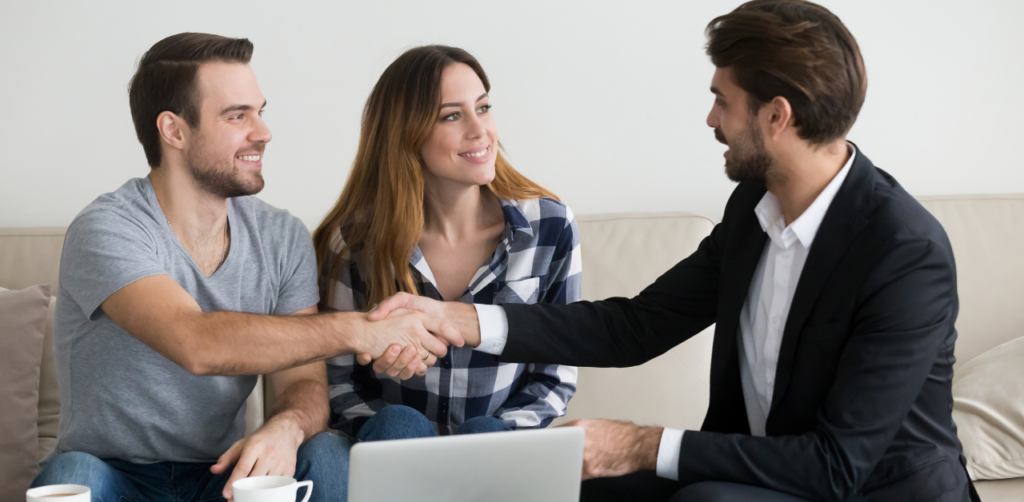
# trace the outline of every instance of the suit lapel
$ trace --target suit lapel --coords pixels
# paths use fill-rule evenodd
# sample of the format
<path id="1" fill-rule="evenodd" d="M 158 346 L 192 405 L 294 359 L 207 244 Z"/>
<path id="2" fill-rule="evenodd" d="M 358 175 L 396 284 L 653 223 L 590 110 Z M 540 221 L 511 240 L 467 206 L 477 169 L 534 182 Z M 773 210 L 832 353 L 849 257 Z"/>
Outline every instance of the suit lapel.
<path id="1" fill-rule="evenodd" d="M 790 382 L 792 367 L 800 333 L 830 275 L 839 264 L 857 235 L 863 228 L 867 221 L 864 216 L 871 201 L 875 168 L 859 150 L 850 171 L 829 207 L 815 237 L 807 258 L 791 303 L 778 358 L 772 402 L 769 418 L 781 401 Z"/>
<path id="2" fill-rule="evenodd" d="M 733 225 L 727 248 L 729 252 L 723 257 L 722 274 L 721 278 L 719 312 L 713 348 L 712 367 L 712 382 L 729 382 L 733 379 L 739 382 L 737 342 L 740 314 L 748 293 L 752 279 L 768 238 L 758 222 L 754 209 L 767 190 L 762 185 L 752 192 L 746 204 L 737 210 L 737 222 Z M 741 394 L 739 398 L 743 403 Z"/>

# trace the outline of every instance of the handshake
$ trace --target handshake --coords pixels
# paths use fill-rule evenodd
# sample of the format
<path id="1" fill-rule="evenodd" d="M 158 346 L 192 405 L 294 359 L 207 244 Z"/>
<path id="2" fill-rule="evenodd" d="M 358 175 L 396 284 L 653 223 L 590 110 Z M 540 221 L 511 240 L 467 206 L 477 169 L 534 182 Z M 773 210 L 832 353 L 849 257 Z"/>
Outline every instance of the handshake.
<path id="1" fill-rule="evenodd" d="M 429 367 L 434 365 L 438 359 L 445 356 L 450 345 L 461 347 L 467 344 L 475 348 L 480 342 L 480 327 L 474 305 L 457 302 L 445 302 L 401 292 L 385 300 L 367 314 L 363 329 L 357 333 L 356 361 L 363 365 L 373 363 L 373 371 L 406 380 L 414 375 L 423 376 Z"/>

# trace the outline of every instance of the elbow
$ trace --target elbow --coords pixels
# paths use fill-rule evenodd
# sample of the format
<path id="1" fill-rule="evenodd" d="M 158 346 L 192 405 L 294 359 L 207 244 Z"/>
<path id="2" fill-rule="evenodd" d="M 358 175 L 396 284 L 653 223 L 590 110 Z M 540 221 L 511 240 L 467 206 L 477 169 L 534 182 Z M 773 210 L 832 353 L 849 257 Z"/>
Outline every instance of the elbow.
<path id="1" fill-rule="evenodd" d="M 221 352 L 210 346 L 209 337 L 195 331 L 176 338 L 183 341 L 177 347 L 170 359 L 192 375 L 203 376 L 214 376 L 224 373 L 224 362 L 215 355 Z"/>

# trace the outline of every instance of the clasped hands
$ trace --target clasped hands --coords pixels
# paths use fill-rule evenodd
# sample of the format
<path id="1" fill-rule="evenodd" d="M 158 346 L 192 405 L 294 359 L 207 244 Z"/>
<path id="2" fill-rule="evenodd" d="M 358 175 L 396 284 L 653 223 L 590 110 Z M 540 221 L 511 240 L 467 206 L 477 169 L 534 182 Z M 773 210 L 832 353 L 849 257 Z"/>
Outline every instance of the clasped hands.
<path id="1" fill-rule="evenodd" d="M 369 353 L 360 353 L 356 360 L 363 365 L 373 362 L 374 371 L 406 379 L 415 374 L 422 376 L 438 357 L 443 357 L 449 345 L 461 346 L 468 344 L 475 347 L 480 344 L 480 329 L 475 310 L 471 304 L 443 302 L 405 293 L 398 293 L 384 301 L 368 314 L 371 324 L 381 324 L 394 319 L 422 323 L 423 333 L 413 324 L 397 324 L 399 328 L 417 328 L 415 332 L 421 335 L 408 344 L 392 343 L 375 358 Z M 624 475 L 641 470 L 656 470 L 662 427 L 644 427 L 625 421 L 599 419 L 595 420 L 575 420 L 564 425 L 582 427 L 586 434 L 582 479 Z M 427 359 L 422 358 L 423 353 L 429 353 Z M 415 345 L 416 340 L 423 345 Z"/>
<path id="2" fill-rule="evenodd" d="M 432 299 L 406 293 L 398 293 L 380 303 L 376 308 L 367 314 L 367 335 L 362 337 L 364 349 L 360 350 L 356 358 L 358 363 L 364 365 L 372 363 L 374 371 L 405 380 L 415 375 L 422 376 L 426 374 L 427 368 L 434 365 L 437 359 L 445 356 L 450 345 L 462 347 L 468 342 L 475 346 L 479 344 L 479 330 L 474 307 L 469 304 L 437 301 Z"/>

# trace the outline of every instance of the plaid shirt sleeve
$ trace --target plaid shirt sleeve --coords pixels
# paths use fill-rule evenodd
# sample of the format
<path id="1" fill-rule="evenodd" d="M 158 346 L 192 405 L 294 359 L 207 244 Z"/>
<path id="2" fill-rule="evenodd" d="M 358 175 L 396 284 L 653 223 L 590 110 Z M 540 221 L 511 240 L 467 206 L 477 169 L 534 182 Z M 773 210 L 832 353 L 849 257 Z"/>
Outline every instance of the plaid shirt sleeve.
<path id="1" fill-rule="evenodd" d="M 510 395 L 494 415 L 514 429 L 545 428 L 556 418 L 565 415 L 568 401 L 575 394 L 578 369 L 574 366 L 541 364 L 528 364 L 525 373 L 525 385 Z M 581 300 L 582 294 L 582 265 L 579 235 L 576 221 L 570 209 L 565 205 L 566 218 L 563 227 L 557 237 L 552 258 L 537 303 L 566 304 Z"/>

